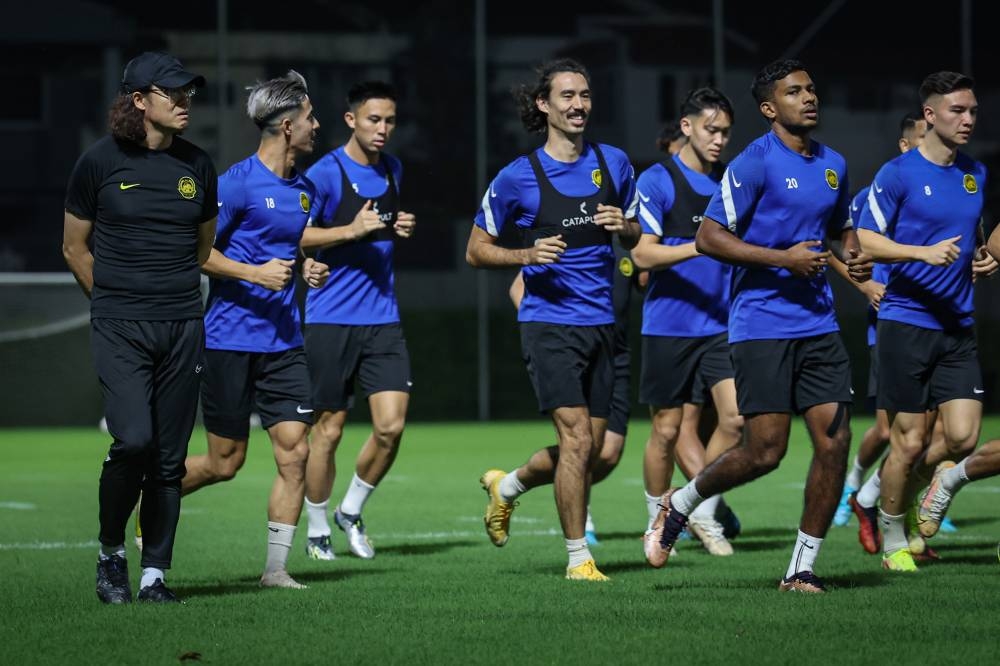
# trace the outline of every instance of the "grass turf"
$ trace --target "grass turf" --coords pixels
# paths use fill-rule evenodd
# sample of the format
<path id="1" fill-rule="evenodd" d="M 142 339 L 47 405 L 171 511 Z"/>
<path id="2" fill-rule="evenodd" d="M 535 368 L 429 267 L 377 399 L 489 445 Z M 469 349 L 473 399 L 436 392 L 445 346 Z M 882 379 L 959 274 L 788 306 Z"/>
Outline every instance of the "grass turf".
<path id="1" fill-rule="evenodd" d="M 734 558 L 712 558 L 695 542 L 684 542 L 666 569 L 655 571 L 644 565 L 639 537 L 646 523 L 641 481 L 641 452 L 649 422 L 634 421 L 623 461 L 609 479 L 594 488 L 591 506 L 602 544 L 592 549 L 610 584 L 563 581 L 565 555 L 550 487 L 522 496 L 507 546 L 498 550 L 487 541 L 480 518 L 486 499 L 476 480 L 487 467 L 513 468 L 552 439 L 551 427 L 542 420 L 528 423 L 411 424 L 395 467 L 366 507 L 365 518 L 378 555 L 372 562 L 347 555 L 344 536 L 335 529 L 336 562 L 314 562 L 304 557 L 305 518 L 301 522 L 288 568 L 309 590 L 261 590 L 256 586 L 264 556 L 266 501 L 275 469 L 265 434 L 254 433 L 246 465 L 233 482 L 205 489 L 185 499 L 169 583 L 188 602 L 183 606 L 102 607 L 93 591 L 97 522 L 97 480 L 108 438 L 94 430 L 6 430 L 0 438 L 0 595 L 3 607 L 0 654 L 4 663 L 176 663 L 178 659 L 208 663 L 630 663 L 649 662 L 880 663 L 989 663 L 997 649 L 987 623 L 1000 612 L 997 503 L 1000 481 L 985 480 L 965 488 L 950 512 L 961 530 L 932 540 L 944 559 L 911 576 L 881 572 L 878 557 L 865 554 L 856 542 L 856 526 L 831 528 L 816 569 L 835 590 L 824 596 L 780 595 L 774 588 L 788 563 L 799 514 L 809 448 L 802 426 L 796 425 L 788 455 L 778 471 L 727 496 L 743 523 Z M 349 425 L 341 450 L 334 501 L 341 496 L 366 429 Z M 1000 419 L 989 418 L 982 429 L 986 436 L 1000 433 Z M 128 544 L 133 585 L 138 582 L 138 557 Z M 192 438 L 192 453 L 205 449 L 202 432 Z M 855 446 L 868 421 L 855 419 Z"/>

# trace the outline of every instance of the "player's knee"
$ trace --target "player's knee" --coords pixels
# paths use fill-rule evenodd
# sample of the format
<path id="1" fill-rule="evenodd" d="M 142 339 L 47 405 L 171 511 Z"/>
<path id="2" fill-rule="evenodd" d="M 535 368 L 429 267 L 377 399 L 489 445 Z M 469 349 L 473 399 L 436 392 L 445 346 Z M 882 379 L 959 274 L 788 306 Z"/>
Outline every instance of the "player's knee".
<path id="1" fill-rule="evenodd" d="M 389 419 L 380 419 L 378 422 L 373 424 L 373 434 L 377 443 L 381 446 L 392 447 L 397 445 L 402 435 L 405 425 L 405 419 L 401 417 Z"/>
<path id="2" fill-rule="evenodd" d="M 310 445 L 312 449 L 320 453 L 330 453 L 336 448 L 342 438 L 343 430 L 342 425 L 332 420 L 320 420 L 312 427 L 310 439 Z"/>
<path id="3" fill-rule="evenodd" d="M 153 447 L 154 441 L 151 422 L 133 422 L 126 424 L 122 427 L 115 426 L 112 433 L 115 438 L 114 446 L 123 457 L 144 456 Z"/>
<path id="4" fill-rule="evenodd" d="M 235 448 L 235 449 L 222 455 L 213 456 L 212 460 L 211 469 L 214 482 L 222 482 L 232 480 L 245 463 L 245 449 Z"/>
<path id="5" fill-rule="evenodd" d="M 970 426 L 958 429 L 960 431 L 946 434 L 945 440 L 950 457 L 956 459 L 960 459 L 970 454 L 975 448 L 978 438 L 978 432 Z"/>
<path id="6" fill-rule="evenodd" d="M 309 454 L 309 448 L 307 442 L 303 439 L 286 448 L 283 447 L 277 457 L 278 467 L 279 473 L 284 480 L 296 483 L 304 479 L 306 464 Z"/>
<path id="7" fill-rule="evenodd" d="M 680 430 L 677 424 L 658 419 L 654 419 L 652 436 L 651 440 L 658 446 L 663 447 L 669 447 L 676 443 Z"/>

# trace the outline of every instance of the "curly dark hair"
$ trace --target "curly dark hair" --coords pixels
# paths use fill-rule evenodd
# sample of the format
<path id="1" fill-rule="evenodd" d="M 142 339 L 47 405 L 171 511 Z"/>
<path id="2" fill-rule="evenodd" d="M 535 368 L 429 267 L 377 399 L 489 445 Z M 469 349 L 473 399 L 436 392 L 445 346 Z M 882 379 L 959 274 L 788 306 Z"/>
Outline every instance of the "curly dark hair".
<path id="1" fill-rule="evenodd" d="M 775 60 L 767 65 L 757 73 L 752 83 L 751 92 L 758 105 L 772 99 L 776 82 L 797 71 L 807 71 L 805 66 L 802 62 L 792 59 Z"/>
<path id="2" fill-rule="evenodd" d="M 551 91 L 551 82 L 556 75 L 562 73 L 576 73 L 582 75 L 590 86 L 590 75 L 584 66 L 575 60 L 567 58 L 562 58 L 545 63 L 536 69 L 537 79 L 533 85 L 522 84 L 514 88 L 512 92 L 521 118 L 522 124 L 527 131 L 534 133 L 540 133 L 545 131 L 547 127 L 547 116 L 537 108 L 536 100 L 540 98 L 547 98 Z"/>
<path id="3" fill-rule="evenodd" d="M 670 144 L 675 141 L 685 137 L 681 129 L 679 120 L 674 120 L 665 124 L 657 138 L 655 144 L 657 149 L 665 153 L 670 154 Z"/>
<path id="4" fill-rule="evenodd" d="M 108 120 L 110 132 L 115 139 L 127 141 L 141 145 L 146 139 L 143 111 L 136 107 L 133 101 L 131 93 L 118 94 L 112 103 L 108 115 Z"/>

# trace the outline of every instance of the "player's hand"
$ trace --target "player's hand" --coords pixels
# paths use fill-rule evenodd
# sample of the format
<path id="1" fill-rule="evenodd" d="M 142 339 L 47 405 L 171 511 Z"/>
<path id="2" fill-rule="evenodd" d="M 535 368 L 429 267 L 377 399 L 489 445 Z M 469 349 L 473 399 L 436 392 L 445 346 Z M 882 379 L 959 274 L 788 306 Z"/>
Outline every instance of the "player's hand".
<path id="1" fill-rule="evenodd" d="M 414 214 L 402 211 L 399 211 L 394 227 L 395 233 L 402 238 L 409 238 L 413 236 L 416 223 Z"/>
<path id="2" fill-rule="evenodd" d="M 302 274 L 305 281 L 310 288 L 318 288 L 323 286 L 326 282 L 330 274 L 328 265 L 308 257 L 303 261 L 302 270 Z"/>
<path id="3" fill-rule="evenodd" d="M 625 218 L 622 210 L 617 207 L 604 204 L 597 204 L 597 213 L 594 217 L 593 220 L 596 225 L 603 227 L 606 231 L 615 233 L 623 231 L 627 228 Z"/>
<path id="4" fill-rule="evenodd" d="M 885 292 L 885 284 L 870 279 L 859 284 L 858 288 L 866 298 L 873 309 L 879 311 L 880 304 Z"/>
<path id="5" fill-rule="evenodd" d="M 980 278 L 984 278 L 989 277 L 996 273 L 1000 266 L 996 260 L 987 250 L 985 246 L 980 246 L 975 253 L 972 265 L 972 277 L 974 282 Z"/>
<path id="6" fill-rule="evenodd" d="M 924 262 L 934 266 L 949 266 L 957 260 L 960 254 L 960 249 L 956 243 L 962 238 L 960 235 L 943 240 L 933 245 L 923 248 L 920 259 Z"/>
<path id="7" fill-rule="evenodd" d="M 848 269 L 848 274 L 853 281 L 860 284 L 870 280 L 871 278 L 874 262 L 872 258 L 860 250 L 852 248 L 848 250 L 849 258 L 845 263 Z"/>
<path id="8" fill-rule="evenodd" d="M 350 235 L 353 240 L 359 239 L 374 231 L 381 229 L 385 227 L 384 223 L 379 219 L 379 214 L 372 207 L 372 202 L 369 198 L 365 203 L 361 209 L 356 215 L 350 226 Z"/>
<path id="9" fill-rule="evenodd" d="M 273 258 L 266 263 L 256 266 L 253 282 L 267 289 L 274 291 L 281 291 L 288 285 L 292 277 L 292 269 L 295 263 L 293 260 L 285 259 Z"/>
<path id="10" fill-rule="evenodd" d="M 527 264 L 534 265 L 551 264 L 557 262 L 567 246 L 561 235 L 537 239 L 532 247 L 528 249 Z"/>
<path id="11" fill-rule="evenodd" d="M 830 254 L 829 250 L 819 251 L 810 248 L 822 247 L 822 242 L 818 240 L 811 240 L 797 243 L 784 251 L 785 255 L 784 267 L 797 277 L 804 278 L 812 278 L 823 273 L 827 267 Z"/>

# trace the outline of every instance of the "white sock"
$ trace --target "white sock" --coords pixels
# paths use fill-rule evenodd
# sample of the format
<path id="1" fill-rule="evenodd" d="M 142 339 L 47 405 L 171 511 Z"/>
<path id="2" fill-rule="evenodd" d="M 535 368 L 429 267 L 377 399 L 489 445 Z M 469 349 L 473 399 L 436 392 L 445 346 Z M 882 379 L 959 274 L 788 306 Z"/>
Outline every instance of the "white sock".
<path id="1" fill-rule="evenodd" d="M 590 532 L 596 532 L 595 526 L 588 505 L 587 509 L 587 513 L 585 527 L 585 531 Z"/>
<path id="2" fill-rule="evenodd" d="M 953 494 L 962 488 L 969 480 L 966 471 L 966 459 L 964 459 L 958 464 L 942 473 L 941 478 L 941 484 L 944 489 Z"/>
<path id="3" fill-rule="evenodd" d="M 718 505 L 721 499 L 721 495 L 715 495 L 701 502 L 692 512 L 689 517 L 697 518 L 703 520 L 707 520 L 716 521 L 715 516 Z"/>
<path id="4" fill-rule="evenodd" d="M 572 568 L 584 563 L 588 560 L 592 559 L 592 556 L 587 545 L 585 537 L 578 539 L 565 539 L 566 546 L 568 554 L 568 568 Z"/>
<path id="5" fill-rule="evenodd" d="M 516 470 L 507 474 L 499 483 L 499 492 L 504 501 L 509 503 L 513 501 L 522 494 L 528 490 L 517 477 Z"/>
<path id="6" fill-rule="evenodd" d="M 375 488 L 375 487 L 365 482 L 355 473 L 351 481 L 348 489 L 339 506 L 340 513 L 351 516 L 360 516 L 362 512 L 364 505 Z"/>
<path id="7" fill-rule="evenodd" d="M 99 559 L 102 560 L 108 559 L 114 555 L 124 558 L 126 557 L 126 552 L 124 544 L 113 546 L 106 546 L 102 544 L 99 551 Z"/>
<path id="8" fill-rule="evenodd" d="M 294 536 L 297 526 L 268 521 L 268 533 L 267 556 L 265 567 L 265 574 L 285 569 L 288 555 L 291 549 Z"/>
<path id="9" fill-rule="evenodd" d="M 858 456 L 855 456 L 851 467 L 846 478 L 845 486 L 855 490 L 860 488 L 864 480 L 864 476 L 866 468 L 860 465 Z"/>
<path id="10" fill-rule="evenodd" d="M 792 556 L 785 577 L 786 580 L 790 578 L 795 574 L 800 572 L 807 571 L 812 572 L 815 562 L 824 539 L 811 536 L 799 530 L 796 544 L 793 550 Z"/>
<path id="11" fill-rule="evenodd" d="M 883 536 L 883 552 L 887 555 L 904 548 L 908 548 L 908 540 L 905 533 L 905 514 L 895 515 L 890 515 L 879 509 L 879 521 Z"/>
<path id="12" fill-rule="evenodd" d="M 869 477 L 867 481 L 862 485 L 856 496 L 856 499 L 859 505 L 866 508 L 871 508 L 875 506 L 881 494 L 880 485 L 880 471 L 877 471 Z"/>
<path id="13" fill-rule="evenodd" d="M 691 512 L 702 502 L 706 499 L 699 494 L 696 488 L 695 480 L 691 480 L 683 487 L 671 495 L 671 503 L 678 512 L 686 516 L 690 516 Z"/>
<path id="14" fill-rule="evenodd" d="M 652 525 L 660 509 L 659 504 L 661 496 L 655 496 L 651 495 L 647 492 L 644 492 L 647 509 L 648 517 L 647 530 L 652 529 Z"/>
<path id="15" fill-rule="evenodd" d="M 307 536 L 310 538 L 316 538 L 331 535 L 331 530 L 327 515 L 327 511 L 329 500 L 314 504 L 306 498 L 304 501 L 306 507 L 308 520 L 308 527 Z"/>
<path id="16" fill-rule="evenodd" d="M 139 587 L 142 589 L 153 585 L 157 579 L 165 582 L 165 572 L 161 569 L 150 567 L 145 567 L 142 571 L 141 579 Z"/>

